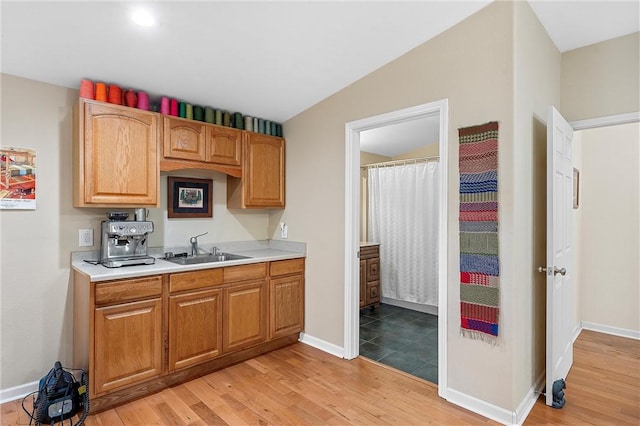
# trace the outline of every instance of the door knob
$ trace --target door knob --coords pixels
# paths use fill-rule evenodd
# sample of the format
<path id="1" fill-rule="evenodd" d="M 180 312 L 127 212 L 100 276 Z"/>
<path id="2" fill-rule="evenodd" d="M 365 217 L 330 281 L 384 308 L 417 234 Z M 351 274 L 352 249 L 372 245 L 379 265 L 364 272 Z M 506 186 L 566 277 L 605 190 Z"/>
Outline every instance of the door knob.
<path id="1" fill-rule="evenodd" d="M 558 269 L 557 267 L 553 267 L 553 275 L 555 275 L 559 274 L 563 276 L 567 275 L 566 274 L 566 269 L 564 268 Z M 547 267 L 539 266 L 537 269 L 538 272 L 547 272 L 548 270 L 548 268 Z M 549 270 L 549 275 L 551 275 L 551 273 Z"/>
<path id="2" fill-rule="evenodd" d="M 564 268 L 559 269 L 556 267 L 554 267 L 554 272 L 553 270 L 554 275 L 561 274 L 559 275 L 565 276 L 566 274 L 566 269 Z"/>

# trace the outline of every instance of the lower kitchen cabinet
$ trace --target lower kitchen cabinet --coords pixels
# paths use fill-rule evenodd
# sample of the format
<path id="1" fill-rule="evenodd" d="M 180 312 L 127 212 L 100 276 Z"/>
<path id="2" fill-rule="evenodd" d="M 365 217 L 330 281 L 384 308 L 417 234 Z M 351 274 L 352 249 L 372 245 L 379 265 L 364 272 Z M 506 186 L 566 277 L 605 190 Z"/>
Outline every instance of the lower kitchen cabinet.
<path id="1" fill-rule="evenodd" d="M 169 370 L 172 371 L 191 366 L 216 358 L 222 354 L 222 290 L 214 289 L 169 296 Z"/>
<path id="2" fill-rule="evenodd" d="M 269 322 L 270 326 L 269 331 L 269 338 L 272 339 L 292 334 L 303 330 L 304 324 L 304 259 L 294 259 L 275 262 L 271 262 L 271 277 L 269 285 L 269 295 L 270 301 L 269 305 L 270 317 Z"/>
<path id="3" fill-rule="evenodd" d="M 266 341 L 267 320 L 266 307 L 266 281 L 262 279 L 224 289 L 224 311 L 223 322 L 224 326 L 223 337 L 223 352 L 228 353 Z"/>
<path id="4" fill-rule="evenodd" d="M 162 373 L 162 303 L 160 298 L 97 308 L 95 312 L 95 318 L 94 385 L 95 393 L 99 394 L 158 376 Z"/>
<path id="5" fill-rule="evenodd" d="M 93 413 L 236 363 L 295 342 L 304 326 L 304 259 L 288 260 L 250 264 L 110 281 L 92 282 L 87 275 L 74 270 L 74 339 L 73 366 L 88 371 Z"/>

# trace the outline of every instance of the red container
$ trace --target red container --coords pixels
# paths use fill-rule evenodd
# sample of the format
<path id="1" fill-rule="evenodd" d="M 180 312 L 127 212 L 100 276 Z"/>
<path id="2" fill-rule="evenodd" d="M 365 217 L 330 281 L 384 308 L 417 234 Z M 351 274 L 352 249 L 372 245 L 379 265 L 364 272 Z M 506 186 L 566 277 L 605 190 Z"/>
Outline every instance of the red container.
<path id="1" fill-rule="evenodd" d="M 91 80 L 83 79 L 80 85 L 79 96 L 83 98 L 90 99 L 95 99 L 95 91 L 94 84 Z"/>
<path id="2" fill-rule="evenodd" d="M 125 102 L 126 106 L 135 108 L 137 104 L 137 96 L 134 90 L 127 90 L 125 94 Z"/>
<path id="3" fill-rule="evenodd" d="M 121 88 L 117 85 L 110 85 L 109 88 L 108 98 L 108 102 L 111 103 L 121 105 L 122 103 L 122 92 Z"/>

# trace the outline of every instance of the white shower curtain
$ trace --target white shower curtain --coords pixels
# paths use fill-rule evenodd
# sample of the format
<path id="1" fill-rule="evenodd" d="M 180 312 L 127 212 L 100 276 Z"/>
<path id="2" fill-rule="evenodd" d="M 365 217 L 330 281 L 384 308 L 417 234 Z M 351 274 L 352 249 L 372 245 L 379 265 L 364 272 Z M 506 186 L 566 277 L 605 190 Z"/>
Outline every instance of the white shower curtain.
<path id="1" fill-rule="evenodd" d="M 380 242 L 380 255 L 381 289 L 383 297 L 404 301 L 437 306 L 438 298 L 438 235 L 439 165 L 437 161 L 417 162 L 400 165 L 368 168 L 369 210 L 369 242 Z"/>

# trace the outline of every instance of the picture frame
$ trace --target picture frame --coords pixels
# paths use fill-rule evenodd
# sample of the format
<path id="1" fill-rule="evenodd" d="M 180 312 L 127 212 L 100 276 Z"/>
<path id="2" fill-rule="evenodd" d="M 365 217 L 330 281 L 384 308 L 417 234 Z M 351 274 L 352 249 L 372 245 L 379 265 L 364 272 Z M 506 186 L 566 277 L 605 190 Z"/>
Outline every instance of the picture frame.
<path id="1" fill-rule="evenodd" d="M 578 209 L 579 205 L 579 200 L 580 180 L 580 172 L 577 168 L 573 168 L 573 209 Z"/>
<path id="2" fill-rule="evenodd" d="M 168 176 L 167 184 L 168 198 L 168 218 L 212 218 L 212 192 L 213 180 L 209 179 L 203 179 Z"/>

